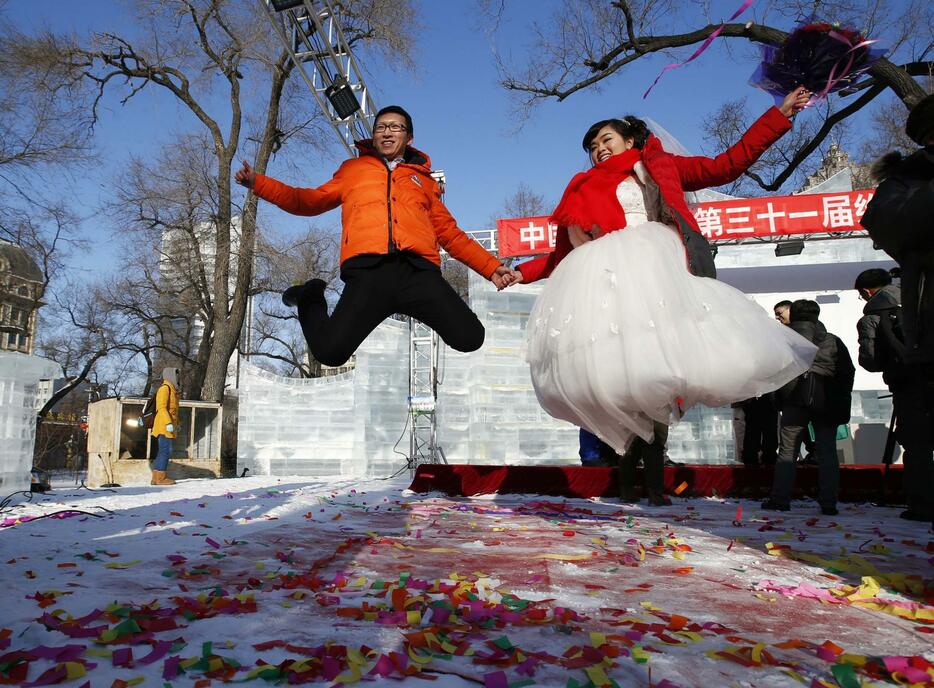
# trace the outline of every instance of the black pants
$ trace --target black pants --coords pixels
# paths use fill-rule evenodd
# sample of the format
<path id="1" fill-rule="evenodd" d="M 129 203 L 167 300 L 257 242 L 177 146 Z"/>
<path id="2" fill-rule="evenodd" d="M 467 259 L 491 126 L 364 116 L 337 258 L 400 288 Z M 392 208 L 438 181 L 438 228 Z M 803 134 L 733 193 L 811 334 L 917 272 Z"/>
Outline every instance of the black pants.
<path id="1" fill-rule="evenodd" d="M 745 401 L 742 407 L 745 415 L 745 427 L 741 451 L 741 459 L 746 466 L 753 466 L 761 464 L 770 465 L 775 464 L 778 447 L 778 412 L 774 407 L 771 398 L 765 396 Z"/>
<path id="2" fill-rule="evenodd" d="M 775 467 L 771 497 L 777 503 L 787 505 L 792 500 L 796 470 L 796 458 L 800 444 L 808 435 L 807 420 L 802 421 L 801 413 L 797 413 L 790 421 L 783 416 L 780 431 L 780 445 Z M 829 508 L 836 506 L 839 487 L 839 463 L 836 447 L 836 425 L 817 419 L 812 419 L 815 435 L 815 450 L 818 462 L 818 501 L 821 506 Z"/>
<path id="3" fill-rule="evenodd" d="M 344 364 L 369 334 L 386 318 L 396 313 L 412 316 L 433 329 L 449 347 L 464 352 L 475 351 L 483 344 L 485 333 L 482 323 L 444 279 L 439 268 L 401 252 L 373 258 L 372 264 L 345 266 L 340 274 L 345 285 L 339 301 L 329 317 L 324 299 L 308 298 L 298 301 L 298 316 L 309 350 L 316 359 L 325 365 L 336 366 Z"/>
<path id="4" fill-rule="evenodd" d="M 919 376 L 916 380 L 893 387 L 893 401 L 897 417 L 896 438 L 903 448 L 903 485 L 909 508 L 919 513 L 930 514 L 934 504 L 934 386 Z"/>
<path id="5" fill-rule="evenodd" d="M 669 429 L 667 425 L 656 421 L 654 425 L 654 436 L 652 442 L 648 442 L 637 436 L 624 455 L 620 457 L 619 470 L 619 487 L 621 498 L 635 500 L 635 477 L 637 464 L 641 458 L 643 463 L 645 488 L 649 496 L 662 496 L 664 489 L 664 453 L 667 442 Z"/>

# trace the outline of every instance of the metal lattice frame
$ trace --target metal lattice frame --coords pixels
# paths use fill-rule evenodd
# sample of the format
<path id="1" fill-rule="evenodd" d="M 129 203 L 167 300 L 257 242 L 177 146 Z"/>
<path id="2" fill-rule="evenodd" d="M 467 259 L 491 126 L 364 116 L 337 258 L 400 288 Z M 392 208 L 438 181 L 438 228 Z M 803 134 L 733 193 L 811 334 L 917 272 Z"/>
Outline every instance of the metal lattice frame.
<path id="1" fill-rule="evenodd" d="M 430 328 L 414 318 L 410 318 L 409 382 L 410 443 L 409 460 L 409 468 L 413 470 L 421 463 L 439 463 L 443 458 L 443 452 L 437 443 L 436 428 L 437 380 L 439 345 L 437 334 Z"/>
<path id="2" fill-rule="evenodd" d="M 277 12 L 269 0 L 258 0 L 290 55 L 295 66 L 308 86 L 322 112 L 326 114 L 330 124 L 351 157 L 356 155 L 355 140 L 370 138 L 376 109 L 365 84 L 360 70 L 341 29 L 338 14 L 329 0 L 305 0 L 297 7 Z M 325 90 L 337 80 L 346 80 L 362 108 L 346 119 L 340 117 L 325 95 Z"/>

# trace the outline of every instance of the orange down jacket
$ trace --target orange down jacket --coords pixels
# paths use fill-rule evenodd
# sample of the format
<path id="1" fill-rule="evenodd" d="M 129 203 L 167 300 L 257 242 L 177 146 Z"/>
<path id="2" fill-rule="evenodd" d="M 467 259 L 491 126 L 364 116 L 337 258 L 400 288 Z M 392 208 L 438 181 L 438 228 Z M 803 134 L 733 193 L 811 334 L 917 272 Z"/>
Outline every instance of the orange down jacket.
<path id="1" fill-rule="evenodd" d="M 253 189 L 255 194 L 292 214 L 314 216 L 342 206 L 341 263 L 355 256 L 365 254 L 385 254 L 395 250 L 413 252 L 440 266 L 439 246 L 487 279 L 494 273 L 501 262 L 461 230 L 441 200 L 439 186 L 430 175 L 431 165 L 427 155 L 411 147 L 405 150 L 405 160 L 393 170 L 373 150 L 371 140 L 358 142 L 359 157 L 345 161 L 330 180 L 318 188 L 299 188 L 286 185 L 270 177 L 257 174 Z"/>

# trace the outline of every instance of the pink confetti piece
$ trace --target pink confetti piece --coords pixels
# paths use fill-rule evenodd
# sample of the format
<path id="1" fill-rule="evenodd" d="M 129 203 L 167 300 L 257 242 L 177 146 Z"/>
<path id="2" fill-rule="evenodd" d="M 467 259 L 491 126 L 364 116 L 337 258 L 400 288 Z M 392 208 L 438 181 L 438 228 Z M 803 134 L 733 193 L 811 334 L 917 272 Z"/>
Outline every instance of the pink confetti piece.
<path id="1" fill-rule="evenodd" d="M 210 537 L 206 537 L 205 540 L 207 544 L 216 549 L 220 548 L 222 546 Z"/>

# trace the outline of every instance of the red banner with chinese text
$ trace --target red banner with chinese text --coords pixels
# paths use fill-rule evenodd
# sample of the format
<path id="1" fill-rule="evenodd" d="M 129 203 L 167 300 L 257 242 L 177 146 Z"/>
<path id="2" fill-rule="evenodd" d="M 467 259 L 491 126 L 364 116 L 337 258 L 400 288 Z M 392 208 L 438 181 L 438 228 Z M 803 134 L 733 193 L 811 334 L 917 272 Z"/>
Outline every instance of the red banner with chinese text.
<path id="1" fill-rule="evenodd" d="M 859 222 L 873 193 L 872 189 L 846 192 L 727 200 L 697 204 L 691 209 L 702 233 L 711 241 L 754 237 L 762 238 L 833 232 L 864 231 Z M 501 257 L 521 256 L 548 253 L 553 251 L 557 226 L 549 223 L 547 216 L 497 220 L 498 252 Z"/>

